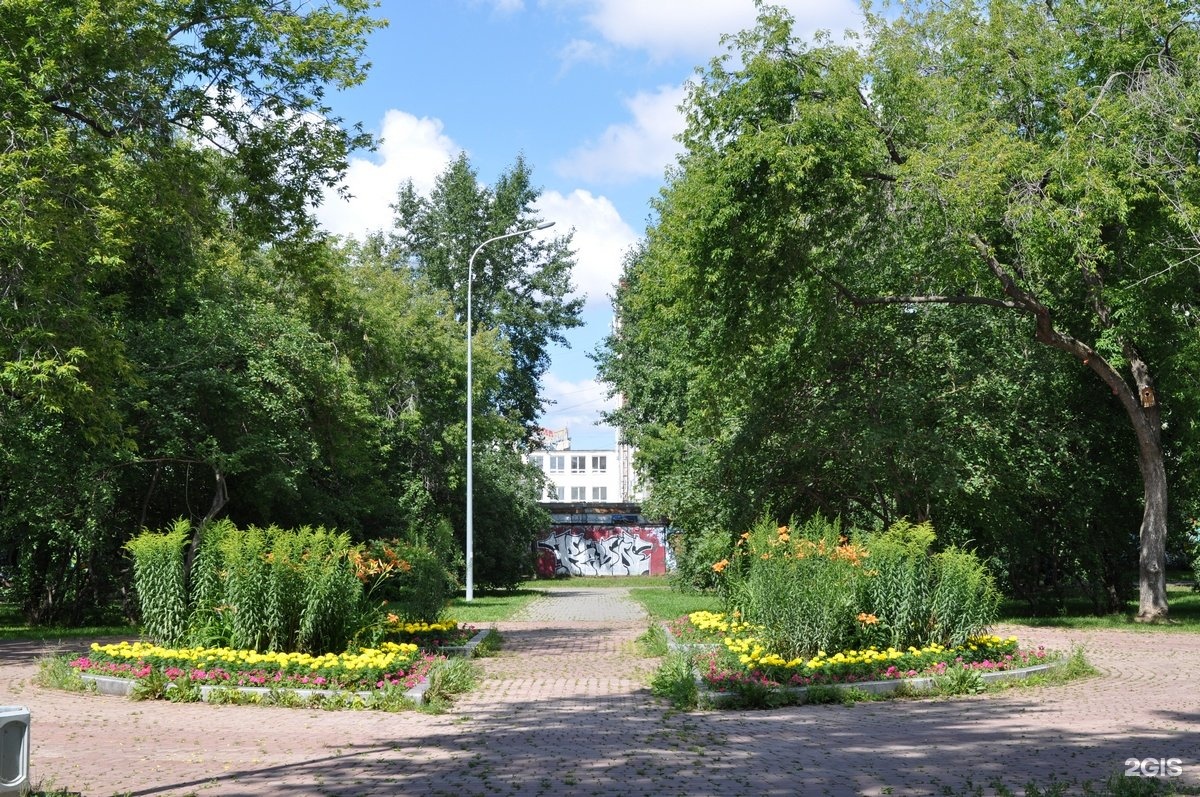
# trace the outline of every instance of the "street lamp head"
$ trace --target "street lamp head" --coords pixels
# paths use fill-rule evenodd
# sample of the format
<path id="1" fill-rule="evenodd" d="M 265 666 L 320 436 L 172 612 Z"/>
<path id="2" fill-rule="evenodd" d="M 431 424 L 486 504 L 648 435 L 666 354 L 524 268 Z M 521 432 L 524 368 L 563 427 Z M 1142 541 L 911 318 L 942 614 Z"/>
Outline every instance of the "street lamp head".
<path id="1" fill-rule="evenodd" d="M 535 230 L 541 230 L 546 229 L 555 225 L 555 221 L 545 221 L 536 226 Z"/>

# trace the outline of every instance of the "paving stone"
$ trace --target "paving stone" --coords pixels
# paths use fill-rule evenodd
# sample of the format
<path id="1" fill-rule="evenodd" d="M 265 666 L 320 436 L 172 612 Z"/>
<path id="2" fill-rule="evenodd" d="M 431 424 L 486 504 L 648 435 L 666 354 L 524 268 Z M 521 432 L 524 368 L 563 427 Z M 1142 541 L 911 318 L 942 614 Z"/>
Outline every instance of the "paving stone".
<path id="1" fill-rule="evenodd" d="M 840 706 L 802 706 L 770 711 L 680 714 L 653 700 L 646 684 L 656 661 L 638 657 L 633 642 L 650 624 L 623 591 L 569 588 L 531 604 L 519 620 L 499 624 L 506 642 L 500 655 L 479 661 L 484 674 L 480 687 L 445 714 L 350 712 L 146 702 L 41 689 L 31 683 L 41 645 L 0 642 L 0 703 L 31 708 L 33 782 L 94 796 L 130 793 L 137 795 L 511 795 L 525 797 L 560 795 L 936 795 L 999 779 L 1018 795 L 1029 780 L 1044 786 L 1055 780 L 1102 780 L 1126 770 L 1126 759 L 1182 758 L 1182 784 L 1200 785 L 1200 635 L 1165 631 L 1065 631 L 1057 629 L 1010 629 L 1026 643 L 1064 650 L 1082 644 L 1103 675 L 1061 687 L 1015 690 L 956 700 L 913 700 Z"/>

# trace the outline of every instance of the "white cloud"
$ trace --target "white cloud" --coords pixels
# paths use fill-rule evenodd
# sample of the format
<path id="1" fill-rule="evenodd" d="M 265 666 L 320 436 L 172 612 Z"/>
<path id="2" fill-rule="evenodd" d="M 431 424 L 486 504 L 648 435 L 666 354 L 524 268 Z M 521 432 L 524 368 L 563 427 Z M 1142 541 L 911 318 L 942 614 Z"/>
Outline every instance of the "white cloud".
<path id="1" fill-rule="evenodd" d="M 597 140 L 585 143 L 556 164 L 556 171 L 563 176 L 610 184 L 624 182 L 645 177 L 661 178 L 667 166 L 673 163 L 681 147 L 674 137 L 684 129 L 684 119 L 679 107 L 686 94 L 685 86 L 664 86 L 653 92 L 640 92 L 626 102 L 633 120 L 609 126 Z"/>
<path id="2" fill-rule="evenodd" d="M 541 423 L 544 428 L 555 430 L 566 428 L 570 430 L 573 448 L 611 447 L 615 442 L 612 428 L 601 424 L 601 413 L 616 408 L 616 399 L 607 398 L 607 386 L 593 379 L 574 381 L 558 377 L 552 370 L 544 375 L 542 381 L 542 396 L 554 401 L 542 418 Z"/>
<path id="3" fill-rule="evenodd" d="M 592 41 L 583 39 L 573 39 L 559 51 L 558 56 L 563 65 L 560 72 L 564 73 L 577 64 L 586 63 L 594 63 L 603 64 L 609 61 L 610 55 L 609 50 Z"/>
<path id="4" fill-rule="evenodd" d="M 621 47 L 646 51 L 655 60 L 664 60 L 674 57 L 708 58 L 720 53 L 719 41 L 722 35 L 735 33 L 754 26 L 757 12 L 753 0 L 586 0 L 590 10 L 584 17 L 608 42 Z M 862 18 L 858 3 L 853 0 L 783 0 L 777 4 L 787 8 L 796 20 L 795 32 L 807 37 L 820 28 L 830 30 L 837 39 L 845 29 L 861 27 Z"/>
<path id="5" fill-rule="evenodd" d="M 586 294 L 588 306 L 608 308 L 608 299 L 621 273 L 625 252 L 638 240 L 635 232 L 620 216 L 612 202 L 606 197 L 596 196 L 585 190 L 577 189 L 566 195 L 553 191 L 545 191 L 537 201 L 537 209 L 542 218 L 555 221 L 556 227 L 548 232 L 560 234 L 573 227 L 575 231 L 573 242 L 576 258 L 573 280 L 577 294 Z"/>
<path id="6" fill-rule="evenodd" d="M 395 202 L 397 191 L 401 183 L 411 178 L 419 193 L 427 193 L 433 186 L 436 178 L 461 148 L 443 133 L 443 124 L 439 119 L 419 118 L 401 111 L 392 109 L 387 111 L 383 119 L 381 135 L 383 141 L 373 159 L 351 158 L 343 183 L 353 197 L 347 202 L 331 191 L 326 193 L 325 201 L 316 211 L 317 219 L 327 231 L 341 235 L 362 235 L 369 232 L 390 227 L 392 220 L 391 204 Z"/>

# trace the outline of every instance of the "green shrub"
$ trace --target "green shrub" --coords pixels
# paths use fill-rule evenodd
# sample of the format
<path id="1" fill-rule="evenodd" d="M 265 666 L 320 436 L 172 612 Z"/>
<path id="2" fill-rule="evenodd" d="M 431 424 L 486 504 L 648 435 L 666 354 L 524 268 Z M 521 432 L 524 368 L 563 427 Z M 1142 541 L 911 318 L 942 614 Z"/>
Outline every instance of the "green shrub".
<path id="1" fill-rule="evenodd" d="M 668 655 L 651 678 L 651 690 L 653 695 L 667 699 L 676 708 L 689 711 L 697 706 L 699 692 L 695 677 L 692 660 L 686 653 L 677 652 Z"/>
<path id="2" fill-rule="evenodd" d="M 739 613 L 746 622 L 764 627 L 758 636 L 765 648 L 786 658 L 812 656 L 823 650 L 830 651 L 871 646 L 920 647 L 933 643 L 954 647 L 985 631 L 997 616 L 1000 596 L 993 577 L 975 554 L 953 547 L 938 553 L 930 551 L 935 538 L 931 525 L 900 522 L 883 532 L 869 535 L 843 531 L 839 523 L 817 516 L 801 524 L 778 525 L 766 516 L 736 541 L 732 555 L 709 566 L 721 576 L 727 611 Z"/>
<path id="3" fill-rule="evenodd" d="M 190 523 L 180 519 L 165 533 L 143 532 L 126 543 L 125 547 L 133 556 L 134 584 L 145 633 L 150 639 L 165 645 L 175 645 L 185 638 L 187 622 L 187 598 L 185 580 L 183 551 L 185 542 L 190 538 Z"/>
<path id="4" fill-rule="evenodd" d="M 705 592 L 722 589 L 725 583 L 712 568 L 712 563 L 730 558 L 733 550 L 733 539 L 727 530 L 710 529 L 699 532 L 677 532 L 671 535 L 670 539 L 675 561 L 675 568 L 671 574 L 671 585 L 682 592 L 701 591 Z"/>
<path id="5" fill-rule="evenodd" d="M 364 558 L 351 544 L 348 536 L 318 527 L 284 530 L 275 527 L 238 529 L 226 520 L 206 527 L 191 568 L 190 589 L 184 588 L 184 540 L 190 535 L 190 525 L 182 520 L 164 534 L 143 533 L 128 545 L 143 576 L 135 581 L 149 636 L 162 643 L 236 647 L 264 651 L 299 651 L 317 653 L 345 650 L 364 627 L 377 625 L 364 596 L 363 582 L 370 577 L 359 570 Z"/>
<path id="6" fill-rule="evenodd" d="M 869 553 L 863 600 L 864 610 L 878 618 L 879 623 L 863 630 L 869 644 L 906 648 L 909 644 L 921 647 L 928 632 L 930 598 L 934 582 L 933 564 L 928 551 L 935 538 L 929 522 L 914 526 L 903 520 L 882 533 L 868 537 L 867 544 Z"/>
<path id="7" fill-rule="evenodd" d="M 1001 597 L 992 575 L 974 553 L 952 547 L 933 556 L 936 582 L 930 597 L 928 642 L 935 642 L 949 647 L 964 644 L 969 637 L 980 634 L 996 620 Z"/>
<path id="8" fill-rule="evenodd" d="M 390 610 L 408 622 L 437 622 L 457 592 L 457 581 L 435 551 L 425 546 L 407 543 L 399 540 L 376 540 L 366 543 L 363 555 L 370 574 L 367 587 L 371 600 L 388 601 Z"/>
<path id="9" fill-rule="evenodd" d="M 748 622 L 765 627 L 760 637 L 765 646 L 786 658 L 815 655 L 819 650 L 838 650 L 851 647 L 860 631 L 856 622 L 862 578 L 862 549 L 843 540 L 839 523 L 816 516 L 802 525 L 777 526 L 771 518 L 763 518 L 737 542 L 733 556 L 723 571 L 727 583 L 728 605 Z"/>

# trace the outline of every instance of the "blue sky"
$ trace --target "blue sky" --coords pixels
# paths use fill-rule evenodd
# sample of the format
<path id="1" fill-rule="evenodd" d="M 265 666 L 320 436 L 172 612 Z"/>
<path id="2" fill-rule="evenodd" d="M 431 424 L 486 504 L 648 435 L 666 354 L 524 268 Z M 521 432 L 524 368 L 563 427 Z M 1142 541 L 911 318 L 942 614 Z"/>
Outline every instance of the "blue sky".
<path id="1" fill-rule="evenodd" d="M 754 0 L 384 0 L 378 12 L 390 25 L 372 36 L 367 54 L 373 66 L 366 84 L 328 98 L 336 114 L 363 125 L 383 140 L 378 150 L 356 156 L 345 179 L 353 201 L 328 200 L 317 212 L 324 227 L 338 234 L 357 235 L 390 225 L 389 206 L 400 183 L 411 178 L 419 190 L 427 190 L 449 161 L 465 150 L 482 181 L 490 184 L 523 152 L 543 192 L 538 211 L 557 225 L 546 233 L 575 232 L 575 287 L 588 297 L 581 328 L 569 332 L 571 348 L 553 350 L 551 367 L 543 382 L 544 394 L 554 402 L 542 422 L 550 429 L 570 428 L 574 448 L 611 448 L 614 431 L 598 424 L 601 412 L 611 405 L 588 357 L 607 333 L 612 319 L 610 295 L 625 253 L 643 233 L 664 174 L 679 150 L 673 138 L 684 126 L 678 107 L 694 69 L 721 52 L 720 37 L 754 24 Z M 856 0 L 791 0 L 782 3 L 796 16 L 798 33 L 857 27 L 860 17 Z"/>

